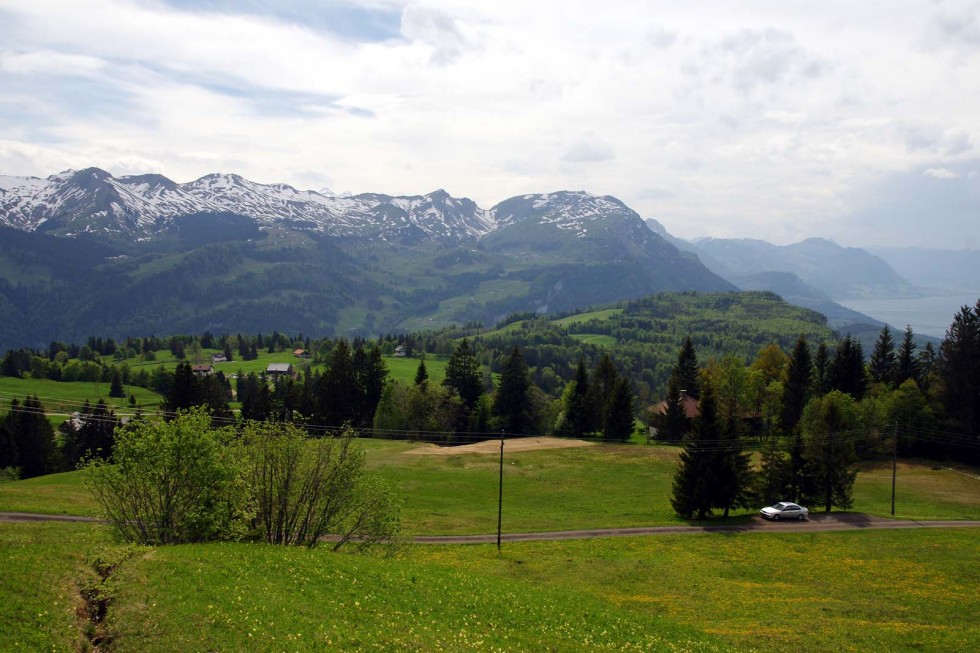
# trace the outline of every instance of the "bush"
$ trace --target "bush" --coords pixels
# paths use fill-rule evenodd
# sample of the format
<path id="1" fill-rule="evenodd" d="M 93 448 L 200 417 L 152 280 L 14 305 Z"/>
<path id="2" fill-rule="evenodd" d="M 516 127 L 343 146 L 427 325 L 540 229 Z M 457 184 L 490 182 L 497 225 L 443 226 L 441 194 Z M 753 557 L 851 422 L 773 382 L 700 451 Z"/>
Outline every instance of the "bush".
<path id="1" fill-rule="evenodd" d="M 362 548 L 394 537 L 399 529 L 399 509 L 392 492 L 377 478 L 365 473 L 365 455 L 349 428 L 341 436 L 308 439 L 301 430 L 290 424 L 266 422 L 251 422 L 245 427 L 244 438 L 249 484 L 254 496 L 256 508 L 255 525 L 267 542 L 276 544 L 316 546 L 323 535 L 331 534 L 335 550 L 350 541 Z"/>
<path id="2" fill-rule="evenodd" d="M 111 462 L 93 459 L 83 464 L 83 477 L 112 526 L 128 541 L 143 544 L 168 544 L 238 538 L 246 532 L 251 510 L 249 492 L 243 481 L 240 455 L 232 443 L 234 432 L 230 429 L 212 429 L 210 416 L 200 409 L 180 413 L 170 422 L 150 422 L 141 420 L 117 430 L 115 446 Z"/>

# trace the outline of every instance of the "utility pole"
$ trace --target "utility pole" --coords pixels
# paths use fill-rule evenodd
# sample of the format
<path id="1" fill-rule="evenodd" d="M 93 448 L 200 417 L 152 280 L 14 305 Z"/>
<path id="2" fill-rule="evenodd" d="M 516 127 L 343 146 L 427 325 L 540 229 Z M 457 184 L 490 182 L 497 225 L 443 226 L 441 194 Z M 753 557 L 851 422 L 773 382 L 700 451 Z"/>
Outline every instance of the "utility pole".
<path id="1" fill-rule="evenodd" d="M 501 430 L 500 439 L 500 450 L 499 473 L 498 513 L 497 547 L 499 552 L 501 548 L 502 513 L 503 470 L 504 450 L 504 432 Z"/>
<path id="2" fill-rule="evenodd" d="M 893 470 L 892 481 L 891 504 L 891 515 L 895 517 L 896 489 L 897 465 L 898 436 L 897 423 L 893 423 Z"/>

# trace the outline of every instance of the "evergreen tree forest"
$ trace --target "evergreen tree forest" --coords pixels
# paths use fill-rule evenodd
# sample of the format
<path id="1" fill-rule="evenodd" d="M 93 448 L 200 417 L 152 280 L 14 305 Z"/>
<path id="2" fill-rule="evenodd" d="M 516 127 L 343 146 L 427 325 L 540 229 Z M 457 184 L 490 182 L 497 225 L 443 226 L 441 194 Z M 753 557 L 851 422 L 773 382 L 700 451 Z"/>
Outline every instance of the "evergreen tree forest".
<path id="1" fill-rule="evenodd" d="M 157 412 L 168 414 L 194 406 L 206 406 L 216 424 L 245 420 L 292 422 L 313 436 L 348 425 L 366 436 L 460 443 L 497 436 L 552 435 L 620 442 L 645 440 L 638 425 L 648 421 L 653 438 L 685 444 L 693 432 L 718 440 L 729 455 L 715 485 L 724 489 L 725 498 L 710 501 L 707 510 L 725 513 L 758 498 L 812 498 L 817 462 L 812 436 L 824 422 L 805 418 L 812 405 L 834 391 L 853 400 L 854 423 L 848 429 L 856 461 L 888 455 L 897 440 L 900 455 L 977 462 L 980 378 L 980 302 L 957 313 L 940 347 L 918 346 L 910 328 L 897 339 L 884 329 L 867 361 L 857 339 L 833 335 L 821 315 L 786 304 L 772 293 L 670 293 L 569 315 L 511 315 L 489 329 L 477 323 L 433 331 L 384 334 L 375 339 L 318 338 L 277 332 L 133 337 L 118 341 L 96 337 L 79 344 L 52 342 L 45 350 L 10 350 L 0 362 L 0 374 L 4 376 L 108 384 L 111 396 L 126 396 L 133 387 L 151 388 L 163 398 Z M 19 468 L 21 476 L 72 468 L 83 456 L 111 452 L 111 439 L 76 420 L 75 431 L 50 436 L 41 425 L 20 426 L 41 404 L 36 398 L 7 397 L 8 412 L 0 419 L 0 467 Z M 312 356 L 291 375 L 271 376 L 261 372 L 231 374 L 238 362 L 301 350 Z M 718 422 L 697 425 L 682 410 L 681 391 L 696 399 L 710 385 Z M 392 380 L 385 364 L 396 348 L 419 362 L 414 384 Z M 95 397 L 80 411 L 91 424 L 115 424 L 119 418 Z M 426 357 L 447 361 L 444 382 L 430 382 Z M 747 471 L 745 451 L 761 450 L 761 475 Z M 163 351 L 181 362 L 171 369 L 154 363 Z M 225 358 L 206 374 L 195 369 L 213 355 Z M 663 399 L 666 409 L 658 415 L 649 409 Z M 688 514 L 701 515 L 700 502 Z"/>

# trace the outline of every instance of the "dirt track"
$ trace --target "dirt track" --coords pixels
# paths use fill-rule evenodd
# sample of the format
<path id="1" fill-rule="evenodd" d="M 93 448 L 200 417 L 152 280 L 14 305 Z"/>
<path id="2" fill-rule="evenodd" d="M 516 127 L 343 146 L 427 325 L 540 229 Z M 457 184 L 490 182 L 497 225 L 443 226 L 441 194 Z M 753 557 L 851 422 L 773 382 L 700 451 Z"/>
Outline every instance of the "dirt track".
<path id="1" fill-rule="evenodd" d="M 890 529 L 980 527 L 980 520 L 964 521 L 923 521 L 888 519 L 853 513 L 814 514 L 808 521 L 793 521 L 769 522 L 757 516 L 748 522 L 736 525 L 696 526 L 683 525 L 629 528 L 595 529 L 549 532 L 525 533 L 502 533 L 501 542 L 550 541 L 612 537 L 717 533 L 746 533 L 817 532 L 874 529 Z M 496 534 L 481 535 L 415 536 L 412 540 L 418 544 L 483 544 L 496 542 Z M 31 513 L 0 512 L 0 523 L 7 521 L 19 521 L 100 522 L 97 518 L 68 515 L 50 515 Z"/>
<path id="2" fill-rule="evenodd" d="M 505 453 L 546 449 L 554 449 L 593 446 L 598 443 L 577 439 L 568 439 L 541 436 L 541 437 L 514 438 L 505 440 Z M 431 455 L 444 456 L 466 454 L 487 454 L 500 453 L 500 439 L 487 440 L 468 445 L 452 446 L 441 446 L 429 444 L 407 451 L 406 454 L 413 455 Z"/>

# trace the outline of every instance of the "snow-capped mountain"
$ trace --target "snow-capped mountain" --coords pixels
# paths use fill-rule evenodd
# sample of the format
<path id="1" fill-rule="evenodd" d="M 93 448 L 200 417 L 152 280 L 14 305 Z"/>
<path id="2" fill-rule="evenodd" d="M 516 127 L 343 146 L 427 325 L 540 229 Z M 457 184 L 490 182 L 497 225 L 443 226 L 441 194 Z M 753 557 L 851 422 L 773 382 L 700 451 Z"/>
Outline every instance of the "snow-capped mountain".
<path id="1" fill-rule="evenodd" d="M 0 310 L 11 318 L 0 321 L 0 344 L 76 340 L 88 334 L 188 333 L 211 329 L 367 335 L 385 331 L 477 321 L 489 324 L 512 312 L 564 311 L 674 290 L 726 291 L 735 288 L 647 227 L 637 213 L 613 197 L 566 191 L 512 197 L 487 210 L 441 190 L 415 197 L 372 194 L 341 196 L 278 184 L 259 184 L 232 174 L 211 174 L 181 185 L 157 174 L 117 177 L 93 168 L 40 178 L 0 177 Z"/>
<path id="2" fill-rule="evenodd" d="M 452 241 L 483 236 L 495 227 L 491 214 L 466 198 L 456 199 L 441 190 L 422 196 L 395 197 L 378 194 L 332 196 L 313 191 L 300 191 L 286 184 L 259 184 L 233 174 L 210 174 L 189 183 L 178 184 L 160 175 L 114 177 L 101 169 L 91 168 L 80 171 L 69 171 L 41 179 L 33 177 L 0 177 L 0 224 L 26 231 L 42 230 L 61 235 L 95 233 L 145 239 L 164 229 L 176 217 L 203 212 L 228 212 L 245 215 L 265 226 L 280 224 L 310 229 L 336 236 L 400 240 L 435 239 Z"/>
<path id="3" fill-rule="evenodd" d="M 637 214 L 616 198 L 609 196 L 598 196 L 582 191 L 561 191 L 559 192 L 518 196 L 502 202 L 493 208 L 493 214 L 498 225 L 502 227 L 521 223 L 532 222 L 543 225 L 548 224 L 582 237 L 588 233 L 589 224 L 599 219 L 623 215 L 639 218 Z"/>
<path id="4" fill-rule="evenodd" d="M 586 258 L 620 258 L 664 245 L 664 239 L 650 230 L 636 212 L 614 197 L 594 195 L 583 191 L 561 191 L 552 193 L 517 196 L 501 202 L 491 209 L 497 229 L 486 238 L 491 243 L 504 249 L 529 247 L 539 251 L 550 251 L 561 245 L 562 252 L 567 255 L 577 250 Z"/>

